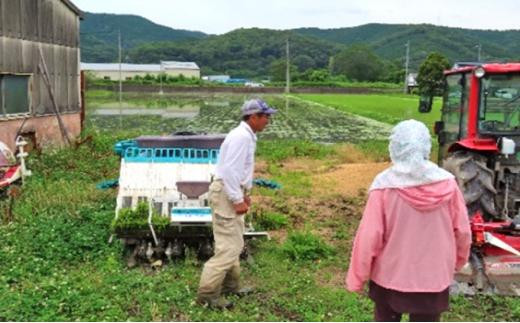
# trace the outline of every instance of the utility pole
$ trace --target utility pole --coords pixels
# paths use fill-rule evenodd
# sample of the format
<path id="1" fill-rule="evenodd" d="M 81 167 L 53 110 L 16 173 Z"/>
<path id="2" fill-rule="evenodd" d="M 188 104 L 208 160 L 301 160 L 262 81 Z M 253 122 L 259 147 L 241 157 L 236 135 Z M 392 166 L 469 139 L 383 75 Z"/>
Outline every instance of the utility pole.
<path id="1" fill-rule="evenodd" d="M 408 79 L 408 75 L 409 57 L 409 51 L 410 43 L 409 41 L 405 44 L 406 50 L 405 67 L 404 86 L 403 92 L 406 94 L 408 90 L 408 85 L 407 87 Z"/>
<path id="2" fill-rule="evenodd" d="M 287 37 L 286 46 L 286 84 L 285 93 L 289 93 L 290 91 L 290 61 L 289 54 L 290 56 L 289 49 L 289 37 Z"/>
<path id="3" fill-rule="evenodd" d="M 475 46 L 477 49 L 477 62 L 480 62 L 481 60 L 481 45 L 480 43 Z"/>
<path id="4" fill-rule="evenodd" d="M 121 40 L 121 33 L 119 29 L 118 36 L 118 46 L 119 64 L 119 102 L 121 106 L 122 96 L 122 59 Z"/>
<path id="5" fill-rule="evenodd" d="M 120 119 L 120 126 L 122 129 L 122 63 L 121 36 L 121 32 L 119 28 L 118 35 L 118 45 L 119 65 L 119 99 Z"/>
<path id="6" fill-rule="evenodd" d="M 160 80 L 160 89 L 159 94 L 162 95 L 163 95 L 164 91 L 163 93 L 163 80 L 162 80 L 166 75 L 163 71 L 162 64 L 161 64 L 159 76 Z"/>
<path id="7" fill-rule="evenodd" d="M 162 95 L 164 94 L 163 89 L 162 81 L 163 75 L 162 73 L 159 74 L 160 78 L 160 89 L 159 94 Z"/>

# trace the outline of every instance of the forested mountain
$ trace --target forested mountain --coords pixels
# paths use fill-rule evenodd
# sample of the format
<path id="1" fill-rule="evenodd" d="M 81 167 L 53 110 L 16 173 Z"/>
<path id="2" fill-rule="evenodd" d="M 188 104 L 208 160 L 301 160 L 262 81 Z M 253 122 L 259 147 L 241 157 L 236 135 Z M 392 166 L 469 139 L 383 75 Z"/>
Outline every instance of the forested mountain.
<path id="1" fill-rule="evenodd" d="M 353 45 L 360 45 L 376 54 L 386 66 L 403 67 L 406 42 L 410 42 L 410 68 L 415 71 L 429 53 L 436 51 L 444 55 L 451 61 L 475 61 L 477 57 L 477 44 L 481 45 L 481 60 L 488 61 L 520 60 L 520 30 L 503 31 L 462 29 L 422 24 L 417 25 L 395 24 L 369 24 L 355 27 L 332 29 L 304 28 L 283 31 L 253 28 L 249 29 L 238 29 L 222 35 L 209 35 L 199 32 L 173 29 L 155 24 L 139 16 L 86 13 L 85 18 L 81 23 L 82 62 L 115 62 L 117 58 L 117 32 L 121 28 L 124 62 L 133 63 L 157 63 L 161 60 L 193 61 L 201 66 L 203 74 L 228 74 L 239 77 L 264 77 L 269 75 L 269 69 L 272 63 L 285 57 L 285 43 L 288 36 L 290 40 L 291 60 L 301 73 L 307 69 L 327 68 L 332 57 Z"/>
<path id="2" fill-rule="evenodd" d="M 121 32 L 121 41 L 123 49 L 133 48 L 139 45 L 151 42 L 160 41 L 177 41 L 191 39 L 200 39 L 208 36 L 201 32 L 174 29 L 156 24 L 142 17 L 134 15 L 98 14 L 90 13 L 86 12 L 84 18 L 80 24 L 81 48 L 82 60 L 86 62 L 112 62 L 118 59 L 118 39 L 119 29 Z"/>
<path id="3" fill-rule="evenodd" d="M 302 71 L 311 68 L 327 68 L 330 57 L 338 52 L 343 46 L 315 38 L 284 31 L 279 31 L 254 28 L 250 29 L 238 29 L 223 35 L 209 37 L 202 40 L 179 42 L 171 42 L 151 43 L 137 47 L 129 53 L 130 62 L 152 63 L 165 60 L 196 61 L 201 67 L 204 74 L 224 73 L 243 77 L 267 76 L 269 67 L 272 62 L 285 56 L 287 36 L 290 36 L 290 48 L 292 60 Z"/>
<path id="4" fill-rule="evenodd" d="M 367 24 L 360 26 L 347 28 L 329 29 L 307 28 L 296 29 L 293 31 L 303 35 L 316 37 L 348 46 L 355 44 L 362 44 L 366 45 L 382 58 L 389 59 L 402 59 L 405 52 L 405 43 L 410 40 L 410 49 L 411 67 L 417 67 L 429 53 L 435 51 L 441 53 L 453 61 L 475 61 L 477 57 L 477 45 L 481 44 L 481 60 L 486 61 L 520 59 L 520 30 L 503 31 L 487 30 L 479 30 L 445 27 L 423 24 L 415 25 L 397 24 L 393 25 L 387 24 Z"/>

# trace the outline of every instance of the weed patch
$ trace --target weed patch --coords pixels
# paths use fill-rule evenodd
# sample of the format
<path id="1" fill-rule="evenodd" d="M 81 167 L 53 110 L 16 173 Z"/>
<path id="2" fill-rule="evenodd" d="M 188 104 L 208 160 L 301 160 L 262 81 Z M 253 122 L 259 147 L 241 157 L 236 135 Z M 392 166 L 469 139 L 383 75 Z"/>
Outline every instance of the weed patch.
<path id="1" fill-rule="evenodd" d="M 289 258 L 293 260 L 302 260 L 306 261 L 311 260 L 325 259 L 334 255 L 335 251 L 332 247 L 323 242 L 321 238 L 307 231 L 305 232 L 296 232 L 290 233 L 286 241 L 282 247 L 282 249 Z"/>
<path id="2" fill-rule="evenodd" d="M 263 230 L 274 230 L 282 228 L 287 226 L 289 222 L 287 217 L 283 214 L 275 212 L 262 212 L 254 217 L 259 228 Z"/>

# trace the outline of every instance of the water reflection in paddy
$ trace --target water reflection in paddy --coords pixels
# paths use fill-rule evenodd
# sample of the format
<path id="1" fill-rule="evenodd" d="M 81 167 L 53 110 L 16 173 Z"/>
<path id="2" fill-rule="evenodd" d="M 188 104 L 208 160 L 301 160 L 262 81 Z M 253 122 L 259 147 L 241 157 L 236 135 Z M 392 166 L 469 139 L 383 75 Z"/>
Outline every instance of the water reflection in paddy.
<path id="1" fill-rule="evenodd" d="M 87 103 L 87 126 L 103 131 L 127 130 L 131 129 L 147 135 L 158 135 L 167 134 L 179 131 L 191 131 L 205 133 L 226 133 L 239 123 L 240 117 L 240 107 L 244 101 L 252 96 L 238 95 L 212 95 L 196 94 L 173 96 L 163 96 L 139 94 L 121 103 L 115 101 L 90 99 Z M 286 97 L 279 95 L 265 95 L 261 97 L 280 111 L 273 117 L 270 126 L 258 137 L 268 139 L 305 139 L 323 142 L 358 141 L 366 139 L 379 139 L 387 137 L 390 129 L 389 125 L 372 120 L 344 113 L 328 107 L 315 104 L 293 97 Z"/>

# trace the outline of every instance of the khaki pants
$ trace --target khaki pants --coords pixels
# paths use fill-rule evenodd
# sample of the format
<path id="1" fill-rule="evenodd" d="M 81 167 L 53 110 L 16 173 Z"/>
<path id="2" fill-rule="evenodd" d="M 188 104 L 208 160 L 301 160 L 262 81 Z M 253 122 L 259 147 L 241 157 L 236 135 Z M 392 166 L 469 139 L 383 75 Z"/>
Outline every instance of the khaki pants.
<path id="1" fill-rule="evenodd" d="M 215 251 L 214 256 L 205 263 L 201 276 L 198 292 L 199 299 L 215 299 L 219 297 L 222 291 L 231 292 L 239 289 L 240 267 L 239 257 L 244 245 L 243 235 L 244 233 L 244 216 L 235 213 L 232 203 L 228 198 L 223 188 L 223 184 L 221 180 L 216 180 L 210 185 L 209 192 L 209 197 L 212 210 L 212 218 L 213 232 L 215 243 Z"/>

